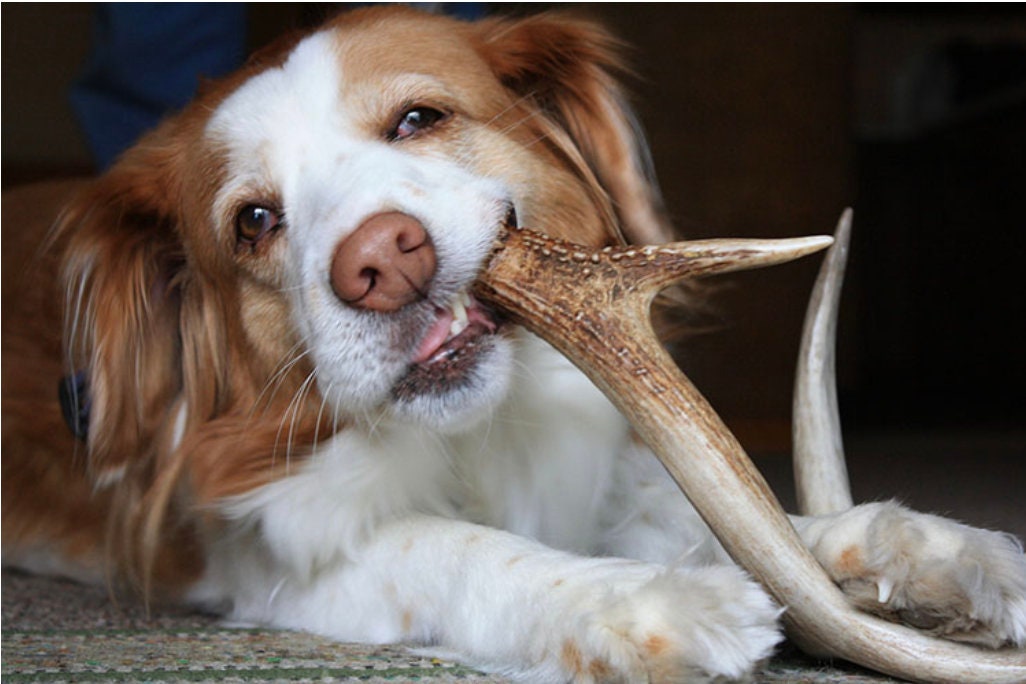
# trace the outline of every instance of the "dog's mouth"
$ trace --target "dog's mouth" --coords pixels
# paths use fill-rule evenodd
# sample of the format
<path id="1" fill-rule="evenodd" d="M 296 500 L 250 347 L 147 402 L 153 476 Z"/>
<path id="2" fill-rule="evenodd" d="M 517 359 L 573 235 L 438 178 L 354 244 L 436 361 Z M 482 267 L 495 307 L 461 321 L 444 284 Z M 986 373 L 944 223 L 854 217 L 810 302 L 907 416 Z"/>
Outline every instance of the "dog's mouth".
<path id="1" fill-rule="evenodd" d="M 491 316 L 469 293 L 462 291 L 456 295 L 447 307 L 436 309 L 437 318 L 423 338 L 412 360 L 414 365 L 431 365 L 457 354 L 468 342 L 481 335 L 494 333 L 498 326 Z"/>
<path id="2" fill-rule="evenodd" d="M 501 328 L 502 321 L 465 291 L 460 291 L 447 306 L 435 309 L 436 318 L 425 334 L 413 355 L 409 369 L 393 388 L 393 395 L 397 400 L 412 399 L 419 396 L 445 393 L 460 385 L 477 365 L 479 358 L 490 346 L 490 340 Z"/>
<path id="3" fill-rule="evenodd" d="M 504 322 L 497 314 L 484 306 L 471 295 L 467 288 L 458 292 L 445 307 L 435 307 L 435 319 L 419 343 L 406 372 L 393 387 L 392 396 L 397 402 L 410 401 L 422 396 L 441 396 L 468 384 L 482 360 L 495 345 L 495 339 Z M 516 227 L 518 223 L 517 212 L 511 203 L 503 222 L 505 227 Z"/>

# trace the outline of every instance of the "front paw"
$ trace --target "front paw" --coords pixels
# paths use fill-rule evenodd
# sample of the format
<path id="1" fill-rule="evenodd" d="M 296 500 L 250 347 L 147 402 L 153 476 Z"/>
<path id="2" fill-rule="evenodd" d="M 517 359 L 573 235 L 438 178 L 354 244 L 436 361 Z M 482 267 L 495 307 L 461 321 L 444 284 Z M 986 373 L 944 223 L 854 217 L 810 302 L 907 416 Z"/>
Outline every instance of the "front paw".
<path id="1" fill-rule="evenodd" d="M 1021 544 L 1009 535 L 970 527 L 941 517 L 913 512 L 892 502 L 860 507 L 851 512 L 856 515 L 871 515 L 863 542 L 841 546 L 826 565 L 841 588 L 859 608 L 888 619 L 902 622 L 936 636 L 995 648 L 1026 643 L 1026 561 Z"/>
<path id="2" fill-rule="evenodd" d="M 777 621 L 780 611 L 763 590 L 740 571 L 730 566 L 667 571 L 630 592 L 609 594 L 597 610 L 583 614 L 573 626 L 572 635 L 561 643 L 560 664 L 574 682 L 624 681 L 631 682 L 698 682 L 734 680 L 749 676 L 756 664 L 770 655 L 781 637 Z"/>

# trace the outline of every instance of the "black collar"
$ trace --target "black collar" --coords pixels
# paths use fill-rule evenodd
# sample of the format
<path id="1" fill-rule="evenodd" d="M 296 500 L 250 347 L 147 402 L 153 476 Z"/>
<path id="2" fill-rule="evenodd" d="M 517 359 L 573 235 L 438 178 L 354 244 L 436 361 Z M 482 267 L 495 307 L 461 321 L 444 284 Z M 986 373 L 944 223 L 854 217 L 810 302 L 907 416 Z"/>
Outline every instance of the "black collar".
<path id="1" fill-rule="evenodd" d="M 63 417 L 68 428 L 77 439 L 86 440 L 88 435 L 89 417 L 91 402 L 89 394 L 89 379 L 86 371 L 78 371 L 61 378 L 58 385 L 58 395 Z"/>

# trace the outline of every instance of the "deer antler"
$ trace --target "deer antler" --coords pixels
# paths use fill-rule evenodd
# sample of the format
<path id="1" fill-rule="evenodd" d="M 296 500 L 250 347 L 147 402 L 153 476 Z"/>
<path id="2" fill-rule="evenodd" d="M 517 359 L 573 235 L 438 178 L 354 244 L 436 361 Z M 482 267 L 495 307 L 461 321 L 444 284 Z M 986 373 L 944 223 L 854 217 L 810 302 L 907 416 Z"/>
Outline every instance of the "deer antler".
<path id="1" fill-rule="evenodd" d="M 538 334 L 567 356 L 605 392 L 652 449 L 734 559 L 754 575 L 787 610 L 784 616 L 792 637 L 808 651 L 837 656 L 895 676 L 927 682 L 1023 682 L 1026 678 L 1026 658 L 1021 651 L 987 651 L 936 639 L 857 611 L 851 606 L 800 541 L 772 492 L 728 428 L 667 354 L 652 330 L 648 312 L 653 298 L 662 288 L 686 278 L 773 265 L 817 251 L 831 244 L 829 236 L 774 241 L 720 240 L 675 243 L 661 247 L 607 248 L 598 252 L 526 230 L 512 229 L 502 235 L 477 287 L 477 294 Z"/>
<path id="2" fill-rule="evenodd" d="M 805 515 L 823 515 L 849 510 L 853 505 L 843 449 L 835 381 L 835 341 L 840 297 L 850 238 L 852 213 L 849 208 L 842 215 L 835 230 L 834 243 L 823 263 L 812 292 L 805 320 L 796 375 L 793 402 L 793 461 L 799 512 Z"/>

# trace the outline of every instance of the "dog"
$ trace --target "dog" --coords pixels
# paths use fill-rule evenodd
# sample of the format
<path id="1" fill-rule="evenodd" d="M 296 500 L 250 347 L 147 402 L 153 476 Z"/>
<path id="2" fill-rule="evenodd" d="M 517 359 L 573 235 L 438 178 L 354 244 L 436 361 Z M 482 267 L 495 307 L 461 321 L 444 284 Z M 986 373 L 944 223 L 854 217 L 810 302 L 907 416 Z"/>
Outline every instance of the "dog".
<path id="1" fill-rule="evenodd" d="M 149 134 L 74 199 L 45 240 L 5 221 L 5 273 L 21 274 L 4 288 L 3 559 L 5 566 L 134 588 L 145 596 L 189 602 L 242 622 L 309 631 L 341 640 L 428 645 L 479 668 L 526 681 L 701 681 L 745 678 L 780 642 L 780 606 L 730 560 L 663 470 L 603 395 L 556 351 L 475 300 L 470 290 L 502 226 L 525 224 L 592 247 L 671 240 L 640 133 L 619 86 L 619 43 L 594 23 L 558 14 L 467 23 L 406 9 L 377 7 L 347 13 L 257 53 L 238 73 L 204 87 L 195 101 Z M 832 516 L 793 519 L 804 542 L 856 605 L 944 637 L 993 647 L 1026 642 L 1026 561 L 1015 539 L 886 503 L 872 503 Z"/>

